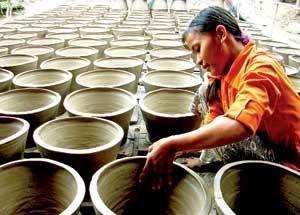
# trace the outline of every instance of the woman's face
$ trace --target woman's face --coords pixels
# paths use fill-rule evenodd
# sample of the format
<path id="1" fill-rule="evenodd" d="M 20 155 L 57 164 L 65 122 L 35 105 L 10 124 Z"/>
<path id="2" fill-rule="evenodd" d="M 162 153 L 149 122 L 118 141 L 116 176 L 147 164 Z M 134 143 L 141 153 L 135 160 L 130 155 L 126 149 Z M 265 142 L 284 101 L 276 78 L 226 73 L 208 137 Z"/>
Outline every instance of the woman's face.
<path id="1" fill-rule="evenodd" d="M 226 67 L 226 63 L 228 60 L 228 55 L 226 55 L 226 50 L 221 42 L 221 40 L 216 33 L 204 32 L 205 33 L 194 32 L 190 32 L 186 37 L 186 44 L 196 57 L 196 63 L 200 65 L 205 69 L 209 71 L 213 76 L 219 76 L 223 74 Z"/>

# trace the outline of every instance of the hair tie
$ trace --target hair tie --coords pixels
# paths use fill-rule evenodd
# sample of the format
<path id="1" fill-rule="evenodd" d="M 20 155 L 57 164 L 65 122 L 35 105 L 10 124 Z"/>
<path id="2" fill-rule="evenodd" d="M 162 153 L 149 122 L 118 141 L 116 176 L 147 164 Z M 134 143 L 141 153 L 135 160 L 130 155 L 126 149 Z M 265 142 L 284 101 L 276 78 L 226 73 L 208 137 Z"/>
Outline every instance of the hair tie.
<path id="1" fill-rule="evenodd" d="M 250 37 L 249 36 L 245 31 L 242 31 L 241 36 L 241 41 L 243 45 L 245 45 L 250 41 Z"/>

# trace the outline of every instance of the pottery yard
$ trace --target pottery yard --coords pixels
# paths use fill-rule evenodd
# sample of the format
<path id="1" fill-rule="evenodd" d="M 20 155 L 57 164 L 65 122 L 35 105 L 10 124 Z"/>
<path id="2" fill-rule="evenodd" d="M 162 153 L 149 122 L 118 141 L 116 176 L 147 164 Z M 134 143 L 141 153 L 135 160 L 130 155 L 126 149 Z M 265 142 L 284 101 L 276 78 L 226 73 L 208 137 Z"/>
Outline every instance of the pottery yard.
<path id="1" fill-rule="evenodd" d="M 300 21 L 300 0 L 124 0 L 50 0 L 33 0 L 11 1 L 1 1 L 0 15 L 0 214 L 79 215 L 173 215 L 300 214 Z M 236 67 L 242 72 L 246 71 L 244 75 L 233 75 Z M 245 147 L 242 153 L 238 147 Z M 276 138 L 281 140 L 273 145 Z M 266 139 L 269 144 L 264 149 Z M 282 149 L 280 143 L 288 147 Z"/>

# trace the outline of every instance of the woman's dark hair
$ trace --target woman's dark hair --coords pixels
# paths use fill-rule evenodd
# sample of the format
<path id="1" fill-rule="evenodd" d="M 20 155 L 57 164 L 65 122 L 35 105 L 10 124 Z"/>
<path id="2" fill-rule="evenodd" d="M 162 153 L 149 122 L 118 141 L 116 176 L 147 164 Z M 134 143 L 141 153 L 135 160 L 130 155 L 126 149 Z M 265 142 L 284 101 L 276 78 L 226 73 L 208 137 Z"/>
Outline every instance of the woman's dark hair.
<path id="1" fill-rule="evenodd" d="M 236 20 L 231 14 L 230 12 L 220 7 L 216 6 L 212 6 L 204 9 L 193 19 L 189 25 L 188 29 L 184 33 L 182 39 L 183 43 L 185 43 L 186 38 L 189 33 L 194 32 L 215 32 L 218 25 L 223 25 L 229 33 L 231 33 L 236 40 L 240 41 L 244 44 L 246 44 L 250 41 L 246 34 L 243 34 Z M 206 98 L 208 102 L 211 103 L 218 99 L 218 95 L 217 92 L 220 88 L 221 84 L 220 85 L 220 80 L 216 79 L 213 83 L 208 86 Z"/>

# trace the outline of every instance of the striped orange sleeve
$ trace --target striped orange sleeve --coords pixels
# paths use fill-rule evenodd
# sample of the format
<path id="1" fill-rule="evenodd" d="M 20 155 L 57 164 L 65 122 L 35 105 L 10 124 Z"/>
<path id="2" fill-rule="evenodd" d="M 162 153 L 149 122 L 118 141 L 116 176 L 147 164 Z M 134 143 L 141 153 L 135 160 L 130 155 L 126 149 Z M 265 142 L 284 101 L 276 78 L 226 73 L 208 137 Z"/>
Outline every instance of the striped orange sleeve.
<path id="1" fill-rule="evenodd" d="M 218 116 L 222 115 L 224 114 L 223 109 L 220 102 L 219 101 L 215 101 L 213 104 L 209 105 L 209 109 L 207 114 L 206 115 L 204 119 L 203 124 L 207 124 L 211 122 L 211 121 Z"/>

